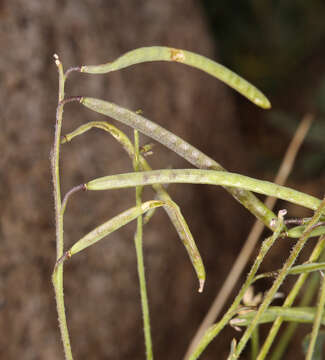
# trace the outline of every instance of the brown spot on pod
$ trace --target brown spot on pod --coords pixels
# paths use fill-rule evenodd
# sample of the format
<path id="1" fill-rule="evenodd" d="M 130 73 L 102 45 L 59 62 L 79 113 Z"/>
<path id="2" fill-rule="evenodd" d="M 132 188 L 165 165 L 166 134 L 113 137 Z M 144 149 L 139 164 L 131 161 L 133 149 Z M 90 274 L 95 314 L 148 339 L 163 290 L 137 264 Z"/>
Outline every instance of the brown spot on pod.
<path id="1" fill-rule="evenodd" d="M 171 48 L 170 51 L 170 56 L 172 61 L 180 62 L 184 62 L 185 58 L 185 55 L 183 51 L 178 49 Z"/>

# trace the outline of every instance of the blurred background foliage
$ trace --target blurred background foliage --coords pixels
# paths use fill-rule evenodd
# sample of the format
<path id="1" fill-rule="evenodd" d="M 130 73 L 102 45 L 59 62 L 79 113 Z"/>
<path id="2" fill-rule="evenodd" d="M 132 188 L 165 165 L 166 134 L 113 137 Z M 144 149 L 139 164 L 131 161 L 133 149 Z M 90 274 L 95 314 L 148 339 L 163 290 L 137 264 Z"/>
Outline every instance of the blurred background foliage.
<path id="1" fill-rule="evenodd" d="M 307 112 L 315 114 L 315 121 L 306 141 L 306 145 L 296 167 L 295 176 L 302 178 L 319 175 L 325 171 L 324 163 L 325 153 L 325 70 L 324 62 L 325 48 L 325 2 L 321 0 L 302 1 L 280 1 L 240 0 L 230 2 L 226 0 L 203 0 L 206 17 L 218 46 L 220 58 L 225 64 L 257 85 L 266 93 L 271 100 L 273 108 L 272 112 L 260 112 L 260 119 L 252 117 L 245 101 L 237 97 L 237 101 L 242 122 L 242 127 L 247 137 L 247 142 L 255 144 L 254 154 L 259 169 L 276 169 L 285 150 L 284 144 L 270 147 L 270 137 L 291 137 L 303 115 Z M 255 129 L 260 136 L 256 136 Z"/>

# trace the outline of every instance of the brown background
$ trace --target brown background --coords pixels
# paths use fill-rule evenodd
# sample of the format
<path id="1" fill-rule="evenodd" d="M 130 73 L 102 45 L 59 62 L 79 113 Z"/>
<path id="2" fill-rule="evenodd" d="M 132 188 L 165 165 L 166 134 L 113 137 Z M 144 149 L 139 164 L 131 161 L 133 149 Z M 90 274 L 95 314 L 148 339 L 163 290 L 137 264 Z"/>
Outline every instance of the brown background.
<path id="1" fill-rule="evenodd" d="M 0 359 L 63 359 L 53 292 L 50 278 L 55 260 L 54 212 L 49 155 L 53 140 L 58 80 L 52 54 L 58 53 L 65 68 L 82 64 L 94 64 L 111 60 L 131 49 L 142 46 L 163 45 L 187 49 L 218 59 L 216 47 L 208 30 L 200 4 L 193 0 L 137 1 L 57 0 L 0 1 L 0 120 L 1 124 L 0 139 L 0 244 Z M 180 359 L 203 316 L 238 252 L 253 219 L 220 188 L 172 185 L 168 191 L 181 207 L 195 237 L 207 270 L 207 285 L 204 294 L 197 294 L 197 283 L 188 258 L 164 212 L 160 209 L 145 230 L 145 256 L 152 321 L 154 351 L 157 358 Z M 198 71 L 176 64 L 145 64 L 108 75 L 98 76 L 72 74 L 67 85 L 67 95 L 88 95 L 109 100 L 134 110 L 142 109 L 144 115 L 186 139 L 230 170 L 247 173 L 250 165 L 240 130 L 239 113 L 235 105 L 233 92 L 217 81 Z M 144 359 L 144 349 L 133 237 L 135 227 L 134 223 L 75 257 L 65 266 L 65 288 L 66 304 L 73 351 L 76 359 Z M 62 193 L 74 186 L 95 177 L 131 170 L 131 162 L 112 138 L 98 130 L 93 130 L 62 148 Z M 67 248 L 92 228 L 134 204 L 134 192 L 130 190 L 95 193 L 81 193 L 74 196 L 68 206 L 65 222 L 65 242 Z M 103 118 L 75 104 L 70 104 L 65 107 L 63 132 L 67 132 L 88 121 Z M 175 168 L 190 167 L 187 163 L 157 144 L 149 161 L 154 168 L 171 167 Z M 236 335 L 235 330 L 227 329 L 223 338 L 211 344 L 204 359 L 226 358 L 231 338 Z M 250 105 L 249 115 L 258 117 L 262 111 Z M 144 195 L 148 200 L 153 194 L 149 188 Z M 121 126 L 131 137 L 132 132 Z M 150 140 L 141 138 L 143 144 Z"/>

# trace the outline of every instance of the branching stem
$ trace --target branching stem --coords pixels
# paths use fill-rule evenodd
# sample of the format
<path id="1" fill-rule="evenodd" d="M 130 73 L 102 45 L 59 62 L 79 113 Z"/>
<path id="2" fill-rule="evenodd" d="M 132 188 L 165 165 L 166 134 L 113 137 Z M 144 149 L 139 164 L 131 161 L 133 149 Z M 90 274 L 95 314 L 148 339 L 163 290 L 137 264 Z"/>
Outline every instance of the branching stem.
<path id="1" fill-rule="evenodd" d="M 54 191 L 55 211 L 56 237 L 57 261 L 63 256 L 64 243 L 63 234 L 63 217 L 61 200 L 60 179 L 59 164 L 60 144 L 63 110 L 63 106 L 65 102 L 64 97 L 64 83 L 65 81 L 62 64 L 56 55 L 55 58 L 55 62 L 58 68 L 59 76 L 59 92 L 58 101 L 59 101 L 56 114 L 56 120 L 54 146 L 52 152 L 52 175 Z M 63 262 L 58 262 L 55 267 L 52 276 L 52 280 L 54 288 L 61 336 L 64 348 L 65 358 L 69 360 L 73 359 L 65 311 L 63 285 Z"/>

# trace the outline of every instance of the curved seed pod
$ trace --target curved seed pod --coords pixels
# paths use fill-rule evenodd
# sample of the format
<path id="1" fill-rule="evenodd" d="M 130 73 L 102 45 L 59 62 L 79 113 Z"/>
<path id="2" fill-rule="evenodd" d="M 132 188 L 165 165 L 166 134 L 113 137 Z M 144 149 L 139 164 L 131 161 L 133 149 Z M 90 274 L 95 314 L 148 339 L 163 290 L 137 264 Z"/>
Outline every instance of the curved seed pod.
<path id="1" fill-rule="evenodd" d="M 188 226 L 178 206 L 175 202 L 169 200 L 165 200 L 166 205 L 167 205 L 170 212 L 172 213 L 173 217 L 177 221 L 173 221 L 173 224 L 188 253 L 199 280 L 199 292 L 203 291 L 205 280 L 205 271 L 200 254 L 196 246 L 195 242 Z"/>
<path id="2" fill-rule="evenodd" d="M 172 201 L 159 201 L 153 200 L 141 204 L 141 206 L 136 206 L 129 209 L 114 217 L 101 225 L 97 227 L 82 238 L 71 247 L 66 253 L 67 254 L 65 258 L 69 258 L 73 255 L 83 250 L 99 241 L 111 233 L 135 219 L 152 208 L 161 207 L 168 207 L 178 221 L 175 227 L 183 243 L 186 248 L 196 273 L 199 281 L 199 292 L 202 292 L 205 280 L 205 269 L 199 252 L 197 248 L 191 233 L 177 205 Z"/>
<path id="3" fill-rule="evenodd" d="M 153 184 L 152 187 L 156 191 L 158 199 L 170 204 L 174 204 L 174 206 L 163 206 L 177 232 L 188 253 L 193 265 L 196 269 L 200 284 L 200 293 L 203 289 L 205 274 L 203 264 L 200 255 L 193 237 L 189 229 L 186 221 L 177 205 L 172 200 L 168 193 L 161 184 Z M 76 136 L 80 135 L 94 127 L 102 129 L 110 133 L 123 147 L 131 158 L 132 159 L 134 155 L 134 149 L 133 145 L 127 136 L 120 130 L 114 126 L 106 122 L 98 121 L 94 121 L 80 126 L 74 131 L 64 136 L 61 143 L 69 142 Z M 142 170 L 151 171 L 151 168 L 146 160 L 140 154 L 139 160 Z M 156 208 L 152 207 L 147 213 L 155 211 Z"/>
<path id="4" fill-rule="evenodd" d="M 136 113 L 112 103 L 94 98 L 82 97 L 79 102 L 94 111 L 113 118 L 137 130 L 161 143 L 198 168 L 205 169 L 210 169 L 224 171 L 225 169 L 215 161 L 179 137 L 155 123 Z M 226 189 L 231 195 L 251 212 L 255 216 L 263 222 L 271 230 L 276 229 L 271 224 L 272 219 L 276 218 L 275 214 L 261 201 L 250 192 L 232 187 L 226 187 Z"/>
<path id="5" fill-rule="evenodd" d="M 70 257 L 75 254 L 83 250 L 99 241 L 111 233 L 135 219 L 140 215 L 152 208 L 157 207 L 163 206 L 165 202 L 159 201 L 147 201 L 140 206 L 136 206 L 129 209 L 123 212 L 104 223 L 97 227 L 82 238 L 73 245 L 68 252 Z"/>
<path id="6" fill-rule="evenodd" d="M 259 319 L 259 324 L 265 323 L 274 322 L 276 318 L 280 316 L 285 321 L 295 322 L 300 323 L 313 323 L 315 316 L 316 312 L 316 308 L 312 307 L 296 307 L 288 308 L 277 306 L 271 306 L 265 311 Z M 230 325 L 235 326 L 248 326 L 256 314 L 256 311 L 252 310 L 239 315 L 235 318 L 230 321 Z M 324 314 L 320 322 L 325 326 L 325 316 Z"/>
<path id="7" fill-rule="evenodd" d="M 132 65 L 145 62 L 164 61 L 178 62 L 199 69 L 220 80 L 237 91 L 258 106 L 268 110 L 271 106 L 269 101 L 261 91 L 247 81 L 224 66 L 201 55 L 189 51 L 167 47 L 154 46 L 152 47 L 143 47 L 128 52 L 112 62 L 95 66 L 81 66 L 81 72 L 93 74 L 103 74 L 125 68 Z"/>
<path id="8" fill-rule="evenodd" d="M 174 169 L 170 170 L 156 170 L 137 173 L 129 173 L 103 177 L 92 180 L 85 184 L 86 189 L 91 190 L 100 190 L 117 189 L 127 187 L 131 187 L 143 185 L 150 185 L 156 183 L 190 183 L 201 184 L 220 185 L 230 187 L 235 187 L 274 197 L 294 203 L 313 210 L 317 210 L 321 203 L 319 199 L 287 187 L 281 186 L 267 181 L 259 180 L 242 175 L 223 171 L 191 169 Z"/>

